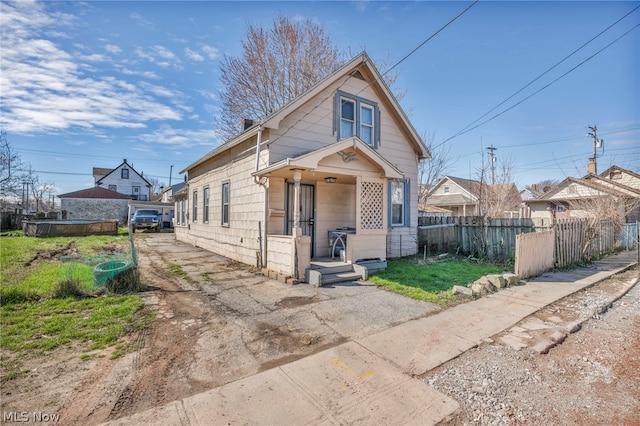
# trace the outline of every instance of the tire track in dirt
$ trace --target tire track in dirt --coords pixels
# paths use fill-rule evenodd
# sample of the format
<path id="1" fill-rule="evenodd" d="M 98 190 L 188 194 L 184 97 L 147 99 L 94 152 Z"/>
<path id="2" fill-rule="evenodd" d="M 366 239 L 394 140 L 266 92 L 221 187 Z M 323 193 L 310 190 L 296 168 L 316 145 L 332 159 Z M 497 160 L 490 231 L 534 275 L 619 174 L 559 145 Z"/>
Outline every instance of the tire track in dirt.
<path id="1" fill-rule="evenodd" d="M 214 384 L 189 377 L 188 372 L 194 360 L 193 348 L 197 342 L 200 328 L 207 323 L 209 313 L 203 307 L 208 299 L 198 291 L 181 287 L 178 280 L 165 268 L 164 263 L 153 258 L 158 254 L 150 252 L 146 243 L 141 238 L 138 242 L 138 265 L 145 284 L 154 289 L 143 296 L 157 305 L 158 315 L 151 330 L 142 330 L 136 337 L 137 351 L 117 360 L 103 359 L 88 374 L 75 391 L 62 413 L 66 424 L 79 425 L 90 425 L 112 420 L 210 389 Z M 148 305 L 145 309 L 154 309 Z"/>

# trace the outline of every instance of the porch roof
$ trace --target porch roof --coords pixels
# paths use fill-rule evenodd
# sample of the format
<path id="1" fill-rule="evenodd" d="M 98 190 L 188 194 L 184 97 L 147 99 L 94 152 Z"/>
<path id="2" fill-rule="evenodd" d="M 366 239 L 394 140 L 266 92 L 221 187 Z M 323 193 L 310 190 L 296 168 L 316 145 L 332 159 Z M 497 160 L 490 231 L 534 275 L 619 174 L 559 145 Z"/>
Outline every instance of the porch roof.
<path id="1" fill-rule="evenodd" d="M 319 164 L 322 160 L 334 154 L 342 154 L 344 163 L 348 164 L 359 154 L 366 158 L 367 160 L 379 169 L 380 177 L 384 177 L 392 179 L 399 179 L 403 178 L 403 173 L 379 154 L 378 152 L 355 136 L 332 144 L 303 155 L 293 158 L 287 158 L 255 172 L 251 174 L 260 177 L 267 177 L 282 171 L 297 169 L 324 172 L 334 172 L 331 167 Z M 355 168 L 353 169 L 345 168 L 340 172 L 343 174 L 358 174 L 360 171 Z M 349 154 L 353 154 L 350 160 Z"/>

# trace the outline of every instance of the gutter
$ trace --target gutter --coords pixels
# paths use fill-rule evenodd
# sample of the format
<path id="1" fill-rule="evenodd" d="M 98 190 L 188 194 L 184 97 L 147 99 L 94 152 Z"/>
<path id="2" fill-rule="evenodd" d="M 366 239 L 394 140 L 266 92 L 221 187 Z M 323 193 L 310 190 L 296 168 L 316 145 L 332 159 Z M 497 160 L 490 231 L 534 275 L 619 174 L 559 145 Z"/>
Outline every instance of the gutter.
<path id="1" fill-rule="evenodd" d="M 267 264 L 266 262 L 268 251 L 267 247 L 268 209 L 268 188 L 266 185 L 266 179 L 253 175 L 254 183 L 260 186 L 264 189 L 265 198 L 264 207 L 264 217 L 263 219 L 264 225 L 263 229 L 264 237 L 260 235 L 259 241 L 260 247 L 259 246 L 260 256 L 260 267 L 265 268 Z M 258 129 L 256 147 L 256 153 L 255 172 L 259 171 L 259 165 L 261 150 L 263 125 L 259 122 Z M 262 244 L 260 243 L 260 239 L 262 239 Z M 264 248 L 261 246 L 264 245 Z"/>

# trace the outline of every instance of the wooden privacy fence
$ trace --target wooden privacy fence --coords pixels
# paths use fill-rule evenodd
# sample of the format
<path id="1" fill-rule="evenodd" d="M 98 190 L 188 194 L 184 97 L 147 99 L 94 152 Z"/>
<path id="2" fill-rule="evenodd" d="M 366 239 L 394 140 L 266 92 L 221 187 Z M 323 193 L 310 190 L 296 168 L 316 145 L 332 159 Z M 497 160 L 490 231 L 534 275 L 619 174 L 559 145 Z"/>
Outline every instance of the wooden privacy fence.
<path id="1" fill-rule="evenodd" d="M 530 219 L 498 219 L 464 216 L 466 217 L 419 217 L 418 238 L 419 249 L 424 250 L 430 255 L 446 252 L 456 251 L 466 254 L 477 254 L 485 256 L 492 260 L 506 261 L 515 254 L 515 238 L 518 234 L 534 232 L 537 228 Z"/>
<path id="2" fill-rule="evenodd" d="M 553 267 L 554 261 L 555 234 L 553 230 L 516 235 L 516 240 L 515 263 L 514 273 L 521 278 L 526 278 L 539 275 L 547 271 Z"/>
<path id="3" fill-rule="evenodd" d="M 556 232 L 555 257 L 555 266 L 561 268 L 587 261 L 604 254 L 613 252 L 615 248 L 615 231 L 613 223 L 608 221 L 603 221 L 590 229 L 588 219 L 560 219 L 553 225 Z"/>
<path id="4" fill-rule="evenodd" d="M 591 227 L 588 219 L 576 218 L 557 220 L 547 226 L 538 226 L 530 219 L 495 219 L 479 217 L 419 217 L 418 236 L 418 249 L 426 254 L 431 255 L 447 252 L 484 255 L 492 261 L 506 261 L 515 256 L 515 262 L 530 262 L 518 256 L 553 256 L 554 262 L 549 267 L 562 268 L 588 261 L 614 251 L 617 247 L 632 248 L 637 246 L 637 224 L 626 224 L 617 233 L 613 223 L 604 221 Z M 554 229 L 555 245 L 543 253 L 539 247 L 540 241 L 533 237 L 522 240 L 522 245 L 533 245 L 538 252 L 534 254 L 527 248 L 522 248 L 526 254 L 518 255 L 516 251 L 517 236 Z M 529 269 L 522 264 L 521 268 Z"/>
<path id="5" fill-rule="evenodd" d="M 638 221 L 634 223 L 629 223 L 622 225 L 621 229 L 618 236 L 618 247 L 629 250 L 633 250 L 638 248 L 639 236 L 638 231 L 639 225 Z"/>

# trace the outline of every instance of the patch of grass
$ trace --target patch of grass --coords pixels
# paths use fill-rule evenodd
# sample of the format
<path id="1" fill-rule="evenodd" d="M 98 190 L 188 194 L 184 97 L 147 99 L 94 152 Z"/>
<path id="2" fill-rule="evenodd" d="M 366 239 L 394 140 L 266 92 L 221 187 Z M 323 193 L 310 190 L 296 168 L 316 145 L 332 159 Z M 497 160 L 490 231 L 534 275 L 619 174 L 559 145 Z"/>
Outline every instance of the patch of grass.
<path id="1" fill-rule="evenodd" d="M 503 272 L 504 268 L 500 266 L 490 264 L 471 262 L 466 259 L 449 259 L 440 261 L 426 262 L 418 261 L 414 258 L 405 258 L 388 260 L 387 269 L 376 273 L 369 278 L 369 280 L 386 289 L 413 299 L 430 301 L 435 303 L 444 304 L 454 298 L 450 290 L 455 285 L 466 285 L 485 275 Z"/>
<path id="2" fill-rule="evenodd" d="M 125 296 L 115 297 L 110 296 L 80 300 L 70 297 L 63 299 L 52 299 L 37 303 L 29 303 L 13 304 L 0 307 L 0 325 L 3 331 L 0 337 L 0 349 L 17 352 L 22 351 L 46 351 L 77 342 L 92 349 L 100 349 L 112 344 L 130 328 L 135 319 L 135 314 L 142 306 L 143 302 L 139 296 Z"/>
<path id="3" fill-rule="evenodd" d="M 183 279 L 189 283 L 193 285 L 199 286 L 199 283 L 188 275 L 187 272 L 182 269 L 181 265 L 173 263 L 170 263 L 167 265 L 170 272 L 175 275 Z"/>
<path id="4" fill-rule="evenodd" d="M 77 261 L 75 256 L 93 256 L 121 248 L 128 250 L 127 230 L 114 236 L 63 237 L 53 238 L 18 237 L 3 238 L 0 248 L 0 330 L 0 352 L 9 353 L 18 361 L 24 356 L 40 356 L 51 350 L 61 347 L 78 348 L 80 352 L 99 350 L 115 345 L 121 345 L 119 352 L 126 353 L 128 347 L 124 336 L 133 330 L 151 326 L 150 314 L 144 310 L 142 298 L 137 295 L 120 296 L 105 294 L 105 288 L 95 290 L 93 266 Z M 20 362 L 13 366 L 3 365 L 3 380 L 11 380 L 21 376 Z M 67 255 L 71 250 L 74 256 L 61 263 L 58 257 Z"/>

